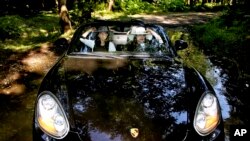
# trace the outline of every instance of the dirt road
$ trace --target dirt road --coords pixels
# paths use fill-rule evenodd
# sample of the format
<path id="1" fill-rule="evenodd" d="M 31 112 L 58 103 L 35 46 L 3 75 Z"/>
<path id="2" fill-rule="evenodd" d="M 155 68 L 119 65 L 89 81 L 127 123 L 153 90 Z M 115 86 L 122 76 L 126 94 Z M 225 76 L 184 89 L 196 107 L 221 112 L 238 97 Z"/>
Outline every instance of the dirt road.
<path id="1" fill-rule="evenodd" d="M 165 26 L 175 27 L 182 26 L 186 26 L 190 25 L 206 23 L 207 22 L 214 18 L 218 17 L 221 14 L 217 12 L 189 12 L 187 13 L 178 13 L 160 14 L 142 14 L 128 15 L 129 18 L 138 19 L 142 20 L 147 23 L 156 23 Z M 102 19 L 111 19 L 110 17 L 106 16 L 100 17 L 102 16 L 96 16 L 97 18 Z"/>

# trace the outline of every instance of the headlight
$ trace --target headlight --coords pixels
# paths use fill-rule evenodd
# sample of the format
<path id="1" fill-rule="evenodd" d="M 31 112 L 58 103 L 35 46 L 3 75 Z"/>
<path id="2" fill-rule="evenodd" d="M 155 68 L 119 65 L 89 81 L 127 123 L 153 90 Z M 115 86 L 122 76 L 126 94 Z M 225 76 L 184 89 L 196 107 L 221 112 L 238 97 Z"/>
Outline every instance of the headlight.
<path id="1" fill-rule="evenodd" d="M 43 91 L 45 92 L 42 92 L 38 99 L 36 110 L 36 120 L 38 124 L 42 131 L 54 138 L 58 139 L 62 139 L 63 138 L 68 134 L 69 130 L 69 124 L 62 107 L 60 103 L 57 99 L 52 93 L 48 91 Z"/>
<path id="2" fill-rule="evenodd" d="M 205 92 L 207 93 L 204 93 L 199 102 L 196 109 L 194 120 L 194 127 L 195 129 L 200 135 L 205 136 L 211 133 L 216 128 L 220 121 L 220 112 L 219 105 L 217 99 L 214 95 L 209 92 Z"/>

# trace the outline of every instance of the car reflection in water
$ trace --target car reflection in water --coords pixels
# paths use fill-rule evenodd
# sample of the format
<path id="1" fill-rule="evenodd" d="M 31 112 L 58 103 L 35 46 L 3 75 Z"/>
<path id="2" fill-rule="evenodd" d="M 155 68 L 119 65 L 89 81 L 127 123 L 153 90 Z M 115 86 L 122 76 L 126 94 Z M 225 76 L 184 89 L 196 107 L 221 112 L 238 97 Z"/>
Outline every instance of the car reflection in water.
<path id="1" fill-rule="evenodd" d="M 145 24 L 140 21 L 136 22 L 100 21 L 81 26 L 76 32 L 70 44 L 67 52 L 49 72 L 44 79 L 39 90 L 36 103 L 34 118 L 34 140 L 93 140 L 115 140 L 119 141 L 124 140 L 156 141 L 165 140 L 224 140 L 224 128 L 221 113 L 220 104 L 212 87 L 198 71 L 181 63 L 176 51 L 187 47 L 186 42 L 178 39 L 175 43 L 175 47 L 172 47 L 170 41 L 161 26 L 150 24 Z M 126 50 L 127 35 L 133 32 L 129 30 L 135 26 L 149 28 L 158 34 L 162 40 L 161 46 L 151 48 L 149 52 L 141 51 L 130 51 Z M 86 39 L 82 39 L 82 33 L 88 29 L 96 29 L 100 26 L 107 26 L 111 33 L 110 36 L 119 34 L 118 39 L 114 42 L 118 51 L 112 52 L 93 52 L 93 42 Z M 92 38 L 97 35 L 96 32 L 90 32 L 86 38 Z M 155 44 L 155 38 L 150 38 L 151 42 Z M 90 52 L 80 52 L 84 50 L 90 50 Z M 126 37 L 125 40 L 119 37 Z"/>

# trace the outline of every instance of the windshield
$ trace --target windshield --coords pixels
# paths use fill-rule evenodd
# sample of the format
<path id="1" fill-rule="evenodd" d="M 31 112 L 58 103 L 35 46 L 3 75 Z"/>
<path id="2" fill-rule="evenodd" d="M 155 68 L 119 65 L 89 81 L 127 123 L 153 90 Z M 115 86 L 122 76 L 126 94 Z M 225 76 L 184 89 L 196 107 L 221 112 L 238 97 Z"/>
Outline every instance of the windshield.
<path id="1" fill-rule="evenodd" d="M 93 54 L 98 53 L 123 54 L 125 54 L 120 52 L 125 52 L 126 55 L 130 53 L 133 54 L 160 54 L 171 55 L 173 54 L 169 45 L 169 40 L 166 34 L 161 26 L 149 25 L 144 25 L 122 24 L 115 24 L 117 25 L 101 24 L 90 24 L 86 26 L 80 27 L 75 34 L 72 40 L 68 54 Z"/>

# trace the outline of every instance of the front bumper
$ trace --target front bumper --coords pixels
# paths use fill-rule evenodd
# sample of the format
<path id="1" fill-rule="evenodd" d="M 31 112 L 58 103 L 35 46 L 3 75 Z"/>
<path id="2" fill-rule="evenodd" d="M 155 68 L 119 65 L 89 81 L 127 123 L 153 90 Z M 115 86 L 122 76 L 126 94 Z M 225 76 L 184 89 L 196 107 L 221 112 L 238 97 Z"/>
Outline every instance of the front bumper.
<path id="1" fill-rule="evenodd" d="M 187 129 L 185 135 L 186 136 L 181 137 L 182 139 L 180 140 L 185 141 L 224 141 L 225 139 L 225 137 L 223 127 L 222 125 L 219 125 L 216 130 L 209 135 L 207 136 L 201 136 L 193 129 Z M 58 140 L 59 141 L 96 141 L 96 139 L 92 137 L 88 136 L 82 136 L 77 132 L 71 130 L 65 138 Z M 57 141 L 57 139 L 55 139 L 47 135 L 36 126 L 34 126 L 33 131 L 33 141 Z M 130 141 L 140 141 L 140 138 L 135 138 L 131 137 L 130 139 L 127 138 L 123 140 Z M 173 137 L 167 137 L 167 139 L 163 137 L 159 140 L 174 140 L 176 141 L 176 139 L 173 135 Z M 114 138 L 110 138 L 110 141 L 122 141 L 120 137 L 120 139 Z M 158 139 L 156 140 L 149 140 L 152 141 L 159 141 Z M 101 141 L 103 140 L 99 140 L 97 141 Z M 180 138 L 179 136 L 178 138 Z M 107 140 L 106 138 L 105 140 Z"/>

